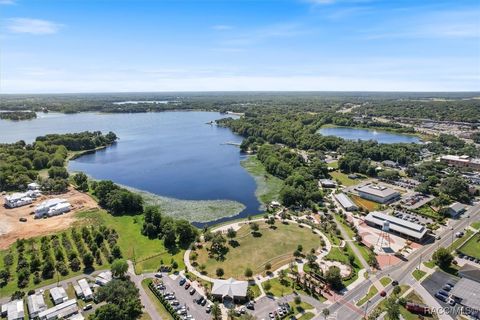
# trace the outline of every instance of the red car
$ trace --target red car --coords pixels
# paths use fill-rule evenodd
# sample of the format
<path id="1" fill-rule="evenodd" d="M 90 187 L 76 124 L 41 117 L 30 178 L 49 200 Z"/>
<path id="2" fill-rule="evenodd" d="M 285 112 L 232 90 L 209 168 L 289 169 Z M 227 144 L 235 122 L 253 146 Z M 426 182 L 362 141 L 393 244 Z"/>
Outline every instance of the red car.
<path id="1" fill-rule="evenodd" d="M 385 291 L 381 291 L 380 294 L 381 297 L 385 297 L 386 296 L 386 292 Z"/>
<path id="2" fill-rule="evenodd" d="M 185 286 L 186 291 L 190 286 L 190 283 L 186 283 Z"/>

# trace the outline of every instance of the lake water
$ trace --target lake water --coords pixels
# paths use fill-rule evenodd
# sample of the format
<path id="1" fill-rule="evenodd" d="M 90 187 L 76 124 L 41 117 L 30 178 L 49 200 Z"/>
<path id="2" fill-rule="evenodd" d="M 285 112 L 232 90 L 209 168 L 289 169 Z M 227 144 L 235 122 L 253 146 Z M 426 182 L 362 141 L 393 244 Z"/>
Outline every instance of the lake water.
<path id="1" fill-rule="evenodd" d="M 421 143 L 421 141 L 418 137 L 410 135 L 394 133 L 369 129 L 350 128 L 344 127 L 337 127 L 333 128 L 323 128 L 318 131 L 321 134 L 325 136 L 334 136 L 342 138 L 348 140 L 374 140 L 380 143 L 388 144 L 399 143 Z"/>
<path id="2" fill-rule="evenodd" d="M 22 139 L 30 143 L 38 136 L 50 133 L 67 133 L 98 130 L 103 132 L 114 131 L 120 139 L 117 144 L 92 154 L 83 156 L 69 163 L 69 170 L 82 171 L 97 179 L 109 179 L 115 182 L 163 196 L 189 200 L 235 200 L 247 206 L 237 217 L 260 213 L 260 204 L 255 196 L 256 182 L 240 164 L 243 157 L 236 146 L 224 144 L 228 142 L 241 143 L 242 138 L 234 134 L 228 129 L 206 124 L 206 123 L 226 116 L 215 112 L 163 112 L 157 113 L 111 114 L 80 113 L 68 115 L 55 113 L 39 114 L 37 119 L 17 122 L 0 120 L 0 142 L 14 142 Z"/>

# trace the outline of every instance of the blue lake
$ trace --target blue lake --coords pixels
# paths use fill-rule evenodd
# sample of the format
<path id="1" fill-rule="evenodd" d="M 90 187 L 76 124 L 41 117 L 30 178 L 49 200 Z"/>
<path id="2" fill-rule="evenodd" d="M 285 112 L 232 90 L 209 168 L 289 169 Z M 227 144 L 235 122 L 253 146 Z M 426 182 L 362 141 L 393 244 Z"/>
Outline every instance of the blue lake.
<path id="1" fill-rule="evenodd" d="M 369 129 L 350 128 L 344 127 L 337 127 L 333 128 L 323 128 L 318 131 L 321 134 L 325 136 L 334 136 L 342 138 L 348 140 L 372 140 L 376 141 L 380 143 L 388 144 L 401 143 L 421 143 L 420 138 L 410 135 L 394 133 Z"/>
<path id="2" fill-rule="evenodd" d="M 120 139 L 117 144 L 92 154 L 83 156 L 69 163 L 69 170 L 82 171 L 97 179 L 109 179 L 115 182 L 163 196 L 189 200 L 235 200 L 247 206 L 237 217 L 242 217 L 261 212 L 259 203 L 255 195 L 256 185 L 255 181 L 240 164 L 243 157 L 236 146 L 224 144 L 228 142 L 241 143 L 242 137 L 235 135 L 228 129 L 206 124 L 206 123 L 226 116 L 215 112 L 163 112 L 161 113 L 111 114 L 82 113 L 69 115 L 61 114 L 39 114 L 39 118 L 33 120 L 16 122 L 0 120 L 0 142 L 14 142 L 22 139 L 30 143 L 38 136 L 50 133 L 67 133 L 98 130 L 103 132 L 114 131 Z"/>

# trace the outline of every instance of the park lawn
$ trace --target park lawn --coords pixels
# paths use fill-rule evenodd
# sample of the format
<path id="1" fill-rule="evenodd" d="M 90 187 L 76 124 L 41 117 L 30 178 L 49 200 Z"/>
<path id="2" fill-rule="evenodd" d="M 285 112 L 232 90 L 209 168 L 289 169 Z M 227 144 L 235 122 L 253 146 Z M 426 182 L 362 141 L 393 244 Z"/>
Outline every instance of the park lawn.
<path id="1" fill-rule="evenodd" d="M 332 167 L 330 168 L 338 169 L 338 161 L 333 161 L 329 163 L 327 163 L 327 167 Z"/>
<path id="2" fill-rule="evenodd" d="M 381 205 L 375 202 L 365 199 L 364 199 L 357 195 L 351 194 L 349 194 L 350 197 L 354 203 L 358 206 L 363 208 L 364 209 L 369 211 L 369 212 L 373 211 L 380 210 L 381 206 Z"/>
<path id="3" fill-rule="evenodd" d="M 475 229 L 480 230 L 480 221 L 475 221 L 477 222 L 473 222 L 471 225 L 471 227 Z"/>
<path id="4" fill-rule="evenodd" d="M 256 284 L 252 284 L 254 285 L 249 284 L 249 287 L 253 293 L 253 295 L 254 299 L 260 296 L 261 295 L 261 291 L 258 285 Z"/>
<path id="5" fill-rule="evenodd" d="M 417 269 L 412 272 L 413 277 L 418 281 L 427 273 L 421 270 Z"/>
<path id="6" fill-rule="evenodd" d="M 293 260 L 293 253 L 301 243 L 304 252 L 309 252 L 312 248 L 317 249 L 320 245 L 320 236 L 312 232 L 310 228 L 304 227 L 300 228 L 297 224 L 289 224 L 287 225 L 280 223 L 275 224 L 276 229 L 271 229 L 265 222 L 259 223 L 261 236 L 255 237 L 251 234 L 249 225 L 244 225 L 238 230 L 236 240 L 239 245 L 235 248 L 228 245 L 229 250 L 222 261 L 209 257 L 206 248 L 210 246 L 209 242 L 197 251 L 198 257 L 196 262 L 200 265 L 204 265 L 207 274 L 214 276 L 216 269 L 220 267 L 224 269 L 224 278 L 233 277 L 237 279 L 245 279 L 244 272 L 249 267 L 255 275 L 263 272 L 267 263 L 272 265 L 272 270 L 289 263 Z"/>
<path id="7" fill-rule="evenodd" d="M 392 282 L 392 279 L 388 277 L 384 277 L 380 279 L 380 283 L 385 287 Z"/>
<path id="8" fill-rule="evenodd" d="M 278 278 L 273 278 L 262 283 L 262 286 L 265 292 L 269 295 L 271 295 L 277 297 L 282 297 L 286 295 L 292 294 L 294 290 L 294 288 L 292 288 L 292 279 L 286 278 L 284 280 L 282 284 Z M 268 282 L 271 286 L 270 290 L 265 290 L 265 283 L 267 283 Z"/>
<path id="9" fill-rule="evenodd" d="M 124 258 L 129 259 L 135 262 L 135 270 L 137 274 L 145 272 L 153 272 L 158 269 L 162 260 L 166 264 L 170 264 L 172 259 L 179 265 L 179 271 L 184 269 L 183 257 L 185 249 L 178 249 L 174 252 L 168 252 L 164 245 L 162 240 L 158 239 L 150 239 L 142 235 L 141 232 L 143 221 L 143 215 L 129 216 L 130 215 L 118 216 L 113 216 L 104 210 L 96 209 L 79 213 L 79 216 L 86 218 L 90 223 L 103 224 L 116 230 L 119 235 L 118 245 L 120 246 Z"/>
<path id="10" fill-rule="evenodd" d="M 312 314 L 314 313 L 308 312 L 304 314 L 299 318 L 297 319 L 299 320 L 309 320 L 311 319 L 316 315 Z"/>
<path id="11" fill-rule="evenodd" d="M 335 218 L 342 226 L 348 235 L 350 239 L 354 239 L 353 238 L 355 235 L 354 231 L 351 228 L 346 222 L 344 218 L 338 214 L 334 214 Z"/>
<path id="12" fill-rule="evenodd" d="M 338 261 L 345 264 L 348 264 L 349 260 L 348 261 L 348 256 L 338 247 L 332 247 L 330 251 L 325 257 L 326 260 L 329 260 Z"/>
<path id="13" fill-rule="evenodd" d="M 435 268 L 436 265 L 435 264 L 433 260 L 431 260 L 423 263 L 426 267 L 431 269 Z"/>
<path id="14" fill-rule="evenodd" d="M 378 289 L 373 285 L 369 288 L 369 290 L 365 296 L 356 303 L 357 306 L 361 306 L 367 302 L 370 299 L 378 293 Z"/>
<path id="15" fill-rule="evenodd" d="M 464 244 L 466 241 L 473 233 L 471 230 L 467 229 L 463 237 L 459 238 L 456 239 L 446 250 L 453 251 L 459 248 L 462 249 Z"/>
<path id="16" fill-rule="evenodd" d="M 337 170 L 338 171 L 333 171 L 329 173 L 331 177 L 335 180 L 338 180 L 342 185 L 347 186 L 352 186 L 357 184 L 363 179 L 357 178 L 359 179 L 350 179 L 348 176 L 348 174 L 343 173 Z"/>
<path id="17" fill-rule="evenodd" d="M 256 182 L 257 186 L 255 193 L 259 201 L 260 201 L 264 204 L 268 204 L 275 200 L 275 201 L 279 201 L 280 196 L 279 195 L 281 189 L 282 189 L 284 185 L 284 181 L 272 175 L 267 172 L 264 166 L 261 162 L 256 156 L 248 156 L 246 159 L 241 161 L 241 165 L 253 176 Z"/>
<path id="18" fill-rule="evenodd" d="M 306 310 L 310 310 L 315 309 L 312 305 L 303 301 L 302 300 L 300 304 L 297 304 L 293 301 L 289 303 L 289 304 L 293 311 L 294 309 L 294 314 L 302 313 L 306 311 Z"/>
<path id="19" fill-rule="evenodd" d="M 480 259 L 480 232 L 479 232 L 472 237 L 459 248 L 460 252 L 466 255 L 473 257 L 477 259 Z"/>
<path id="20" fill-rule="evenodd" d="M 161 319 L 166 320 L 173 320 L 173 318 L 170 314 L 165 308 L 149 287 L 149 285 L 152 281 L 152 279 L 143 279 L 141 283 L 142 286 L 149 297 L 149 298 L 153 303 L 158 313 L 161 317 Z"/>

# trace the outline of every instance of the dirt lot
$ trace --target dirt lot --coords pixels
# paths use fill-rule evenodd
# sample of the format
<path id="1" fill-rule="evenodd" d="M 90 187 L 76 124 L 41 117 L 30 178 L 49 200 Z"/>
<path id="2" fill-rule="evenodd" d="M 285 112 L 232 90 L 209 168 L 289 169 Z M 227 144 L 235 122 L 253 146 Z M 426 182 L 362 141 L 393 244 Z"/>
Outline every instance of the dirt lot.
<path id="1" fill-rule="evenodd" d="M 3 198 L 2 196 L 0 211 L 0 250 L 6 249 L 9 245 L 13 243 L 19 238 L 29 238 L 48 234 L 68 228 L 72 223 L 76 221 L 75 214 L 78 210 L 96 208 L 97 204 L 92 198 L 85 194 L 79 192 L 71 187 L 68 192 L 64 194 L 43 196 L 39 197 L 33 204 L 17 208 L 9 209 L 5 208 L 3 204 Z M 36 206 L 43 201 L 52 198 L 63 198 L 70 202 L 72 209 L 71 211 L 62 215 L 43 219 L 34 219 L 33 212 Z M 21 222 L 18 220 L 22 217 L 27 218 L 27 222 Z"/>

